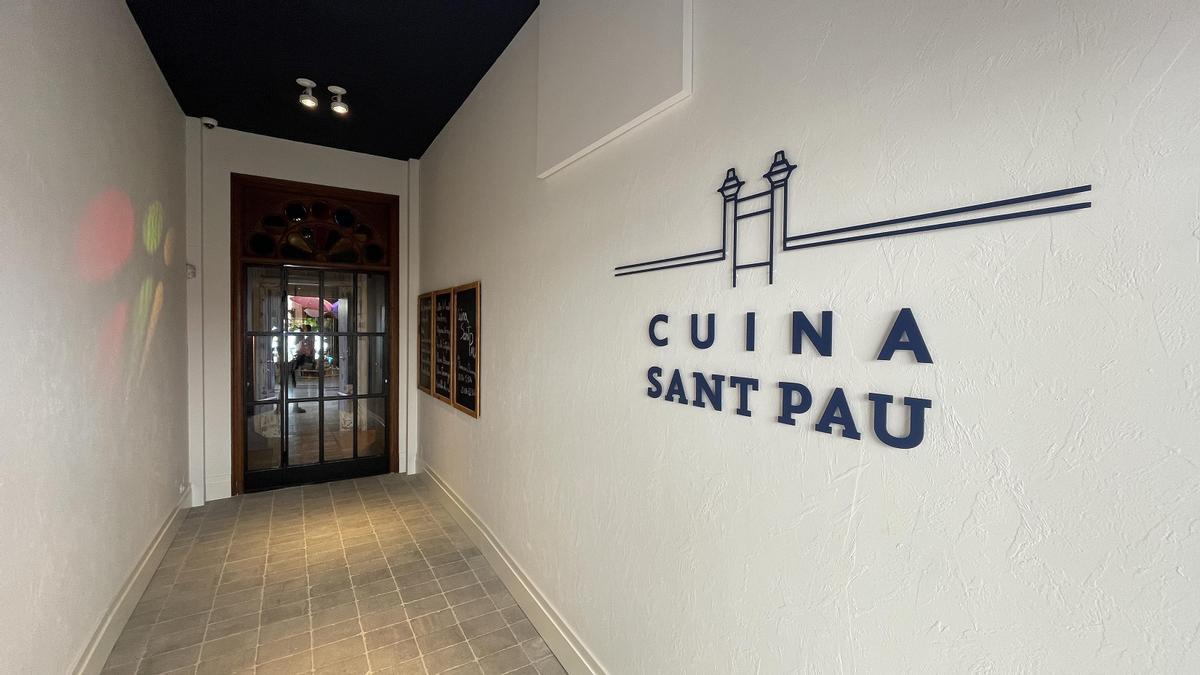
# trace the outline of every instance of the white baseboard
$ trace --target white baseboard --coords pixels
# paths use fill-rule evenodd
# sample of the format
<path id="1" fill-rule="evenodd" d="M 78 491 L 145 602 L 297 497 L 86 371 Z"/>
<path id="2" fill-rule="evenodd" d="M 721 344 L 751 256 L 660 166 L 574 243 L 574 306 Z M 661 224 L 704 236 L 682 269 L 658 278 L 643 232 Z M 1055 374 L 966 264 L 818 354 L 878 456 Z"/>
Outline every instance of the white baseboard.
<path id="1" fill-rule="evenodd" d="M 190 485 L 172 511 L 118 593 L 77 663 L 74 672 L 78 675 L 95 675 L 102 670 L 111 651 L 175 537 L 190 499 Z"/>
<path id="2" fill-rule="evenodd" d="M 570 627 L 512 558 L 487 526 L 437 473 L 422 461 L 421 468 L 449 512 L 484 555 L 513 597 L 568 673 L 583 675 L 604 675 L 604 670 Z"/>

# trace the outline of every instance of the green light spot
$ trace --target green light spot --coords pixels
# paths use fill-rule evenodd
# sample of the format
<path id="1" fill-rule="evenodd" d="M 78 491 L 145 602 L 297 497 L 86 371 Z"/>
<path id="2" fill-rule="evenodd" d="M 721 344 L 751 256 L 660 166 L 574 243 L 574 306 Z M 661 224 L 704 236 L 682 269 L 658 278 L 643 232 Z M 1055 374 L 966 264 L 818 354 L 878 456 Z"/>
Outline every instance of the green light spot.
<path id="1" fill-rule="evenodd" d="M 141 284 L 131 315 L 130 348 L 130 365 L 135 364 L 141 353 L 155 288 L 155 283 L 153 277 L 146 277 Z"/>
<path id="2" fill-rule="evenodd" d="M 147 252 L 152 254 L 157 251 L 162 242 L 163 228 L 163 207 L 159 201 L 155 201 L 148 207 L 143 226 L 143 243 Z"/>

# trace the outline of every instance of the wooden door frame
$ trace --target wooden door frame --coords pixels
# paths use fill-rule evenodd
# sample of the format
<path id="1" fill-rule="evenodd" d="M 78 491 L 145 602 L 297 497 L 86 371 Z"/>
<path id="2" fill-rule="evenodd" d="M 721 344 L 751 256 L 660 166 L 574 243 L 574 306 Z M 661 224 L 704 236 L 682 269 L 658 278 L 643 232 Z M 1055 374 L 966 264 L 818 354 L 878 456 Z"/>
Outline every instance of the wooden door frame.
<path id="1" fill-rule="evenodd" d="M 407 309 L 400 306 L 399 282 L 405 271 L 401 269 L 400 248 L 405 239 L 400 236 L 399 227 L 400 199 L 398 195 L 306 183 L 230 172 L 231 204 L 230 223 L 231 301 L 231 382 L 232 392 L 231 494 L 236 495 L 244 492 L 245 422 L 243 379 L 245 375 L 243 345 L 245 329 L 244 302 L 244 269 L 247 264 L 288 265 L 326 270 L 346 270 L 386 272 L 388 280 L 388 319 L 389 345 L 387 436 L 390 474 L 399 472 L 399 423 L 400 362 L 407 354 L 400 346 L 401 314 L 407 319 Z M 386 265 L 346 264 L 326 262 L 283 261 L 278 259 L 257 258 L 243 254 L 239 222 L 243 190 L 248 186 L 291 192 L 304 199 L 318 198 L 376 203 L 388 206 L 388 261 Z"/>

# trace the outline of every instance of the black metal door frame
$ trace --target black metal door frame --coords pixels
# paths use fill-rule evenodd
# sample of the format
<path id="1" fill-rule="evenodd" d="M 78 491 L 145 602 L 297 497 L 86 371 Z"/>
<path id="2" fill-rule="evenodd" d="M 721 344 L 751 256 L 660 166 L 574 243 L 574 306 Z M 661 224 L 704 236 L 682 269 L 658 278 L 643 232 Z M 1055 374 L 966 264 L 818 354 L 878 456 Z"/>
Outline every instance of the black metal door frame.
<path id="1" fill-rule="evenodd" d="M 275 354 L 279 369 L 279 381 L 276 401 L 279 411 L 280 456 L 277 468 L 250 470 L 249 456 L 251 425 L 243 423 L 242 457 L 244 470 L 244 489 L 248 492 L 386 473 L 389 469 L 390 440 L 389 415 L 384 416 L 384 450 L 378 455 L 359 457 L 359 401 L 373 399 L 383 399 L 385 412 L 390 409 L 391 347 L 390 320 L 384 322 L 384 332 L 358 330 L 358 322 L 360 278 L 367 275 L 383 276 L 390 289 L 390 273 L 374 269 L 360 269 L 316 265 L 245 263 L 242 267 L 242 299 L 247 311 L 251 308 L 249 273 L 252 268 L 280 269 L 279 313 L 281 327 L 275 331 L 254 331 L 244 320 L 241 342 L 244 386 L 242 413 L 244 421 L 257 406 L 270 405 L 270 399 L 256 399 L 249 373 L 255 366 L 251 345 L 254 337 L 276 338 Z M 355 389 L 350 396 L 326 397 L 325 358 L 318 358 L 318 389 L 316 397 L 288 397 L 289 362 L 287 350 L 289 337 L 308 335 L 319 339 L 325 349 L 330 336 L 349 340 L 351 378 Z M 318 280 L 318 311 L 317 332 L 291 332 L 287 312 L 289 272 L 299 270 L 316 272 Z M 301 403 L 315 403 L 318 419 L 318 460 L 316 464 L 291 465 L 289 459 L 288 406 Z M 325 405 L 326 401 L 352 401 L 352 457 L 325 461 Z M 353 275 L 349 331 L 325 331 L 322 307 L 325 300 L 325 279 L 327 273 L 348 273 Z M 382 338 L 382 394 L 362 393 L 358 381 L 359 337 Z M 390 292 L 382 296 L 388 317 L 392 312 Z"/>

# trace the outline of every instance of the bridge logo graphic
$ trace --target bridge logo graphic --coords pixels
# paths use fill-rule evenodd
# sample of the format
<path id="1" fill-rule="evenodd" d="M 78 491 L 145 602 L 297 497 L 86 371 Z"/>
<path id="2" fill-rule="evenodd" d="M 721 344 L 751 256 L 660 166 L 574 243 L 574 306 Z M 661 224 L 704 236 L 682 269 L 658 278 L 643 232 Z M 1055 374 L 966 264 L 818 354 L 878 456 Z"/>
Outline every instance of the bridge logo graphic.
<path id="1" fill-rule="evenodd" d="M 732 284 L 736 289 L 739 271 L 756 268 L 767 268 L 768 283 L 773 283 L 776 253 L 806 250 L 826 246 L 908 235 L 925 234 L 951 228 L 1000 223 L 1005 221 L 1089 208 L 1091 201 L 1075 201 L 1073 196 L 1092 190 L 1090 184 L 866 223 L 794 233 L 789 228 L 788 184 L 795 167 L 781 150 L 775 153 L 772 163 L 763 177 L 768 183 L 767 189 L 747 195 L 740 194 L 745 183 L 731 167 L 717 191 L 723 200 L 720 247 L 614 267 L 614 276 L 626 276 L 731 260 Z M 745 251 L 752 238 L 766 235 L 766 254 L 746 259 Z M 776 231 L 782 233 L 777 243 Z"/>

